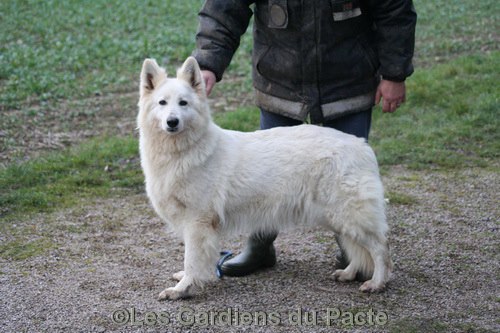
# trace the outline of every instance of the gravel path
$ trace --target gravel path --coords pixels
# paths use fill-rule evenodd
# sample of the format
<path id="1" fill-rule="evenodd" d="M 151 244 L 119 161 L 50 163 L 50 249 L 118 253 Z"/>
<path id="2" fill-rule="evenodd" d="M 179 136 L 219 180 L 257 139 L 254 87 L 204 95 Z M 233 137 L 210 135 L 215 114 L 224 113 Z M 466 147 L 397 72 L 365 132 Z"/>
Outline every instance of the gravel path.
<path id="1" fill-rule="evenodd" d="M 446 172 L 417 172 L 395 167 L 385 171 L 384 182 L 391 202 L 388 206 L 391 246 L 396 271 L 385 293 L 369 295 L 358 292 L 359 283 L 344 284 L 331 280 L 336 246 L 332 233 L 317 229 L 282 233 L 277 240 L 278 263 L 275 268 L 244 278 L 226 278 L 211 286 L 194 299 L 172 302 L 157 302 L 157 294 L 166 286 L 175 284 L 169 277 L 183 266 L 183 245 L 155 215 L 143 194 L 127 195 L 94 202 L 83 202 L 81 207 L 49 214 L 41 214 L 22 221 L 15 221 L 15 228 L 23 228 L 31 240 L 41 235 L 48 236 L 53 244 L 43 255 L 16 261 L 0 259 L 0 332 L 331 332 L 496 332 L 500 331 L 499 310 L 499 202 L 498 193 L 500 178 L 497 172 L 480 169 Z M 239 251 L 244 241 L 244 237 L 224 241 L 224 248 Z M 8 240 L 10 235 L 0 235 L 2 241 Z"/>

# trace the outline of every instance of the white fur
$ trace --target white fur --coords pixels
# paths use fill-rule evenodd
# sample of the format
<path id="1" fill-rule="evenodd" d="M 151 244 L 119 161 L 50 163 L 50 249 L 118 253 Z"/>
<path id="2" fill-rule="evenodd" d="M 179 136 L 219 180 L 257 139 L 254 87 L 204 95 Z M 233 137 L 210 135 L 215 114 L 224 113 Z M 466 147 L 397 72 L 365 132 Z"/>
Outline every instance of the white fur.
<path id="1" fill-rule="evenodd" d="M 219 237 L 224 231 L 250 232 L 281 229 L 287 226 L 310 225 L 322 225 L 338 233 L 352 263 L 344 270 L 337 270 L 333 276 L 342 281 L 353 280 L 358 270 L 373 276 L 360 287 L 364 291 L 377 291 L 383 289 L 389 278 L 392 266 L 386 236 L 388 229 L 385 216 L 383 190 L 374 153 L 364 140 L 328 128 L 306 125 L 245 133 L 221 129 L 212 122 L 199 67 L 194 58 L 188 58 L 178 73 L 177 78 L 170 79 L 154 60 L 146 59 L 142 68 L 138 121 L 140 136 L 141 163 L 145 176 L 147 193 L 157 213 L 176 230 L 185 242 L 184 271 L 173 276 L 180 281 L 175 287 L 166 289 L 160 295 L 160 299 L 175 299 L 192 296 L 197 288 L 216 278 L 215 267 L 219 252 Z M 169 128 L 167 121 L 175 118 L 179 121 L 175 129 Z"/>

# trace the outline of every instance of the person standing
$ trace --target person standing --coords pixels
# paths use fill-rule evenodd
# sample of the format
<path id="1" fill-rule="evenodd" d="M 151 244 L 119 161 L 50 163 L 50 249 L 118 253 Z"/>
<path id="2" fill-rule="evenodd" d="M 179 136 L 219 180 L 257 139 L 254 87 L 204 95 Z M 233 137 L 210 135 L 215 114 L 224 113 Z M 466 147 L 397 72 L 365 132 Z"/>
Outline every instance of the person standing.
<path id="1" fill-rule="evenodd" d="M 246 32 L 252 15 L 254 16 L 253 33 L 252 72 L 256 103 L 261 112 L 260 127 L 266 129 L 278 126 L 296 126 L 308 120 L 312 123 L 336 129 L 368 140 L 373 106 L 382 102 L 382 111 L 392 113 L 406 100 L 405 79 L 413 73 L 412 61 L 415 41 L 415 29 L 417 17 L 412 0 L 226 0 L 206 0 L 199 13 L 199 25 L 196 37 L 196 48 L 193 53 L 201 68 L 208 95 L 223 75 L 240 43 L 241 36 Z M 220 267 L 223 274 L 230 276 L 242 276 L 250 274 L 260 269 L 275 266 L 276 256 L 273 243 L 278 234 L 263 231 L 251 235 L 243 252 L 233 258 L 222 263 Z M 337 256 L 336 269 L 346 268 L 348 261 L 342 249 Z"/>

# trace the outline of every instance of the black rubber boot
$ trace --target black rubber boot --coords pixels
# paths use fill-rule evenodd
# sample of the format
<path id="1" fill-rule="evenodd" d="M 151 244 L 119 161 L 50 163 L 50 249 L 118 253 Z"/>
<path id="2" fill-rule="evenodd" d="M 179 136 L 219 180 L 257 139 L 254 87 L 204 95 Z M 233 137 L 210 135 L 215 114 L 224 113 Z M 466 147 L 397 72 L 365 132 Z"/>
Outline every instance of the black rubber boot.
<path id="1" fill-rule="evenodd" d="M 348 266 L 349 262 L 348 258 L 342 245 L 337 236 L 335 236 L 339 249 L 336 253 L 336 258 L 335 269 L 344 269 Z M 364 282 L 370 279 L 370 277 L 364 276 L 361 272 L 357 272 L 356 274 L 355 281 L 362 282 Z"/>
<path id="2" fill-rule="evenodd" d="M 276 233 L 264 234 L 260 233 L 256 233 L 251 235 L 243 252 L 233 258 L 224 262 L 220 267 L 223 275 L 235 277 L 245 276 L 253 273 L 259 270 L 272 267 L 276 264 L 276 255 L 273 243 L 278 234 Z"/>

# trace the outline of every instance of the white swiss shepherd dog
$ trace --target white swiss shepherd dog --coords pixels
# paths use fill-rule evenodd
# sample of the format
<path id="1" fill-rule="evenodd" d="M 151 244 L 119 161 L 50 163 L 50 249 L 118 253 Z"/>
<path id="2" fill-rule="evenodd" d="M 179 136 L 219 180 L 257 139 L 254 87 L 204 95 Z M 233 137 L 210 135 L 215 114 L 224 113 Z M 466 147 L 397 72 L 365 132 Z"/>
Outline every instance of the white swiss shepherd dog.
<path id="1" fill-rule="evenodd" d="M 338 235 L 351 263 L 343 270 L 335 270 L 334 277 L 340 281 L 351 281 L 358 271 L 372 278 L 361 285 L 360 290 L 370 292 L 381 291 L 389 280 L 392 267 L 387 239 L 388 226 L 386 222 L 384 195 L 375 154 L 364 140 L 332 129 L 310 125 L 264 130 L 248 133 L 221 129 L 212 120 L 201 72 L 196 60 L 190 56 L 178 71 L 176 78 L 167 78 L 166 72 L 152 59 L 145 59 L 141 72 L 138 123 L 140 134 L 140 152 L 147 193 L 156 212 L 183 238 L 185 246 L 184 270 L 173 275 L 178 282 L 175 286 L 161 291 L 159 300 L 191 297 L 208 282 L 216 279 L 216 265 L 219 255 L 219 242 L 221 235 L 230 232 L 276 231 L 288 226 L 307 226 L 320 225 L 332 230 Z"/>

